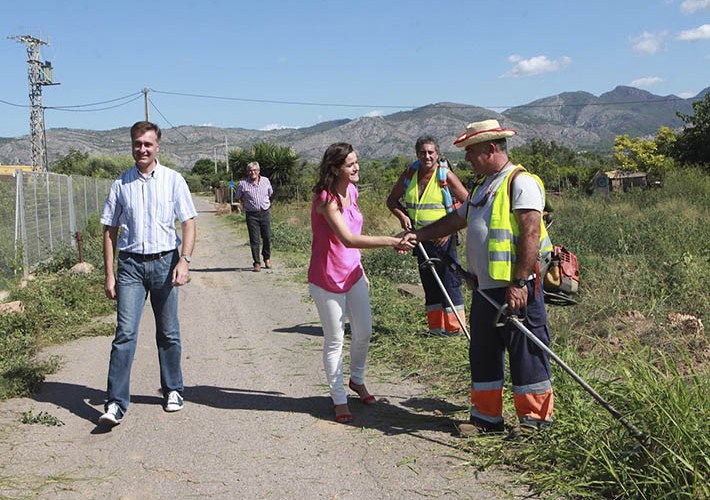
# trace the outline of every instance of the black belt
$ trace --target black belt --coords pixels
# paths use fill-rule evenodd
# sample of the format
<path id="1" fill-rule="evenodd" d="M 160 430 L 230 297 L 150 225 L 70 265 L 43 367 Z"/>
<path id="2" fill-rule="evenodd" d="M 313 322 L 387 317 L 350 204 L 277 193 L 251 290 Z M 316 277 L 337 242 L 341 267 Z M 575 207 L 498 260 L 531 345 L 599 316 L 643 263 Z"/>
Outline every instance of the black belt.
<path id="1" fill-rule="evenodd" d="M 169 250 L 157 253 L 151 254 L 143 254 L 121 251 L 118 253 L 121 255 L 128 256 L 140 261 L 151 261 L 155 260 L 172 253 L 177 251 L 174 248 L 173 250 Z"/>
<path id="2" fill-rule="evenodd" d="M 265 209 L 251 210 L 246 210 L 245 209 L 246 213 L 255 214 L 266 212 L 270 210 L 269 208 Z"/>

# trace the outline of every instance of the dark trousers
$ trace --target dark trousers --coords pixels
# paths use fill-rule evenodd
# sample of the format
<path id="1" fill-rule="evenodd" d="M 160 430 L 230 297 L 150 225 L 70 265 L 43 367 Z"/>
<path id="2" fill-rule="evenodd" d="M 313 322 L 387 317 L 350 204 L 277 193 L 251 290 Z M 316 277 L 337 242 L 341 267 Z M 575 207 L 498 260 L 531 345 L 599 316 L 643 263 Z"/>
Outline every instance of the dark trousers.
<path id="1" fill-rule="evenodd" d="M 260 263 L 260 247 L 263 241 L 262 255 L 265 260 L 270 259 L 271 251 L 271 231 L 270 210 L 262 211 L 246 211 L 246 219 L 253 262 L 255 264 Z"/>
<path id="2" fill-rule="evenodd" d="M 548 355 L 538 347 L 513 325 L 509 324 L 502 327 L 495 327 L 494 321 L 497 311 L 487 300 L 478 293 L 472 295 L 471 318 L 471 339 L 469 352 L 472 380 L 472 384 L 504 380 L 504 350 L 508 350 L 512 382 L 514 386 L 525 386 L 550 380 L 551 375 Z M 535 281 L 530 281 L 528 287 L 527 318 L 522 322 L 532 333 L 546 345 L 550 344 L 550 338 L 544 302 L 542 284 L 535 290 Z M 506 288 L 485 289 L 485 292 L 500 304 L 505 303 Z"/>

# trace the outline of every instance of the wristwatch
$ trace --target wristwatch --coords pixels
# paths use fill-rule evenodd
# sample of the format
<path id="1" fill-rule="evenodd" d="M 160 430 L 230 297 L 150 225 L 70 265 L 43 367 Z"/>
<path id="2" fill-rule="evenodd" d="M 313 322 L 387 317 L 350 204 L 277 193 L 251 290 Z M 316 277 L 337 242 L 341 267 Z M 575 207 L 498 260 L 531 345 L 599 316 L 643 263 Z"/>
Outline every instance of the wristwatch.
<path id="1" fill-rule="evenodd" d="M 527 279 L 516 279 L 511 283 L 514 284 L 516 287 L 521 288 L 525 288 L 527 285 Z"/>
<path id="2" fill-rule="evenodd" d="M 191 263 L 191 255 L 187 254 L 182 254 L 181 257 L 182 259 L 183 257 L 188 264 Z"/>

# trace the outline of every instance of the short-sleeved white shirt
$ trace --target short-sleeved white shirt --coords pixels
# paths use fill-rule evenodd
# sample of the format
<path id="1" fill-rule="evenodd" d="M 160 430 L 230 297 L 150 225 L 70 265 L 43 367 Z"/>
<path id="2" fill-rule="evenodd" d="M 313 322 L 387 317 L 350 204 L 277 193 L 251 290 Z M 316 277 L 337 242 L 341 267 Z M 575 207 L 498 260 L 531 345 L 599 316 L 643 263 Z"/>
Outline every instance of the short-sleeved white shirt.
<path id="1" fill-rule="evenodd" d="M 181 241 L 175 229 L 175 218 L 183 222 L 197 215 L 186 181 L 179 173 L 158 163 L 150 175 L 144 177 L 136 166 L 122 173 L 112 186 L 106 199 L 100 220 L 103 225 L 120 228 L 117 246 L 119 251 L 143 254 L 154 254 L 179 248 Z"/>
<path id="2" fill-rule="evenodd" d="M 480 289 L 486 289 L 504 287 L 508 285 L 508 281 L 494 280 L 489 276 L 488 247 L 488 236 L 493 200 L 499 189 L 507 189 L 503 182 L 507 174 L 516 166 L 511 163 L 498 173 L 488 176 L 474 194 L 473 198 L 469 200 L 458 209 L 458 214 L 466 219 L 468 211 L 467 228 L 467 259 L 468 271 L 477 275 Z M 529 175 L 522 173 L 516 176 L 511 186 L 511 201 L 513 210 L 530 209 L 543 212 L 545 200 L 545 194 L 539 183 Z"/>

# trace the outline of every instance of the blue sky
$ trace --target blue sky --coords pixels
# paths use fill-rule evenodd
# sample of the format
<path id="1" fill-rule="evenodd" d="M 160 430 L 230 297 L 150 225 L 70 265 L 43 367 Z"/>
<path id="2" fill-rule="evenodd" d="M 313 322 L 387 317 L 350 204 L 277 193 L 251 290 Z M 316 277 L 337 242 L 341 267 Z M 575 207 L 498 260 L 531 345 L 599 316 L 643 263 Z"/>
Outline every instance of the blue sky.
<path id="1" fill-rule="evenodd" d="M 44 106 L 70 106 L 104 101 L 131 95 L 139 99 L 114 109 L 85 112 L 46 110 L 46 128 L 70 127 L 103 130 L 126 126 L 144 117 L 141 89 L 151 88 L 151 119 L 162 125 L 207 125 L 261 129 L 280 126 L 309 126 L 325 120 L 383 114 L 443 101 L 476 105 L 498 110 L 562 92 L 582 90 L 599 95 L 619 85 L 632 85 L 657 94 L 690 97 L 710 85 L 710 0 L 565 0 L 490 2 L 472 1 L 369 0 L 233 1 L 127 1 L 115 2 L 38 0 L 28 1 L 4 0 L 0 20 L 0 101 L 28 106 L 26 47 L 6 36 L 28 34 L 50 41 L 42 50 L 42 59 L 53 63 L 55 80 L 62 85 L 42 88 Z M 0 103 L 0 137 L 13 137 L 29 133 L 29 109 Z M 172 95 L 165 92 L 228 97 L 221 100 Z M 88 110 L 124 103 L 126 100 L 77 110 Z M 287 104 L 283 102 L 313 103 L 318 105 Z M 239 99 L 282 102 L 246 102 Z"/>

